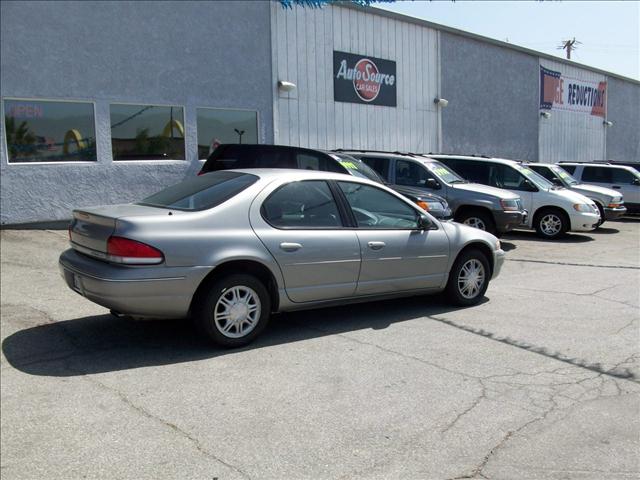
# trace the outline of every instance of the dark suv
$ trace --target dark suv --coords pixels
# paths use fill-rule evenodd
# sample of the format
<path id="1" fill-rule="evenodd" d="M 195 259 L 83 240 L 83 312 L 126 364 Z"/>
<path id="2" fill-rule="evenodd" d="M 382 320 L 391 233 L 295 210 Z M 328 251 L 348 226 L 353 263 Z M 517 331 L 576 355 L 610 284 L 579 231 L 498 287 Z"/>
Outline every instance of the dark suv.
<path id="1" fill-rule="evenodd" d="M 289 146 L 253 144 L 224 144 L 217 147 L 211 154 L 204 164 L 198 175 L 214 171 L 232 169 L 261 168 L 279 168 L 302 169 L 325 171 L 348 174 L 382 183 L 386 183 L 378 174 L 363 162 L 344 153 L 323 151 Z M 392 185 L 391 187 L 417 204 L 438 219 L 447 219 L 453 216 L 446 200 L 438 195 L 432 194 L 414 188 Z"/>

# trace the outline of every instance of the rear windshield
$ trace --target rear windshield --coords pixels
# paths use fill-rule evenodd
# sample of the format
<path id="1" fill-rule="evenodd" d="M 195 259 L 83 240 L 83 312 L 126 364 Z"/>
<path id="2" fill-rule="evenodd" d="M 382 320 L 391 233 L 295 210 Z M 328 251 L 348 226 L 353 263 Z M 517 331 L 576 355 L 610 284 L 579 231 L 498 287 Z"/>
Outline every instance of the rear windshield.
<path id="1" fill-rule="evenodd" d="M 233 197 L 257 181 L 258 177 L 254 175 L 229 171 L 219 171 L 191 178 L 169 187 L 144 199 L 136 204 L 141 205 L 188 211 L 195 211 L 209 209 L 221 204 Z"/>

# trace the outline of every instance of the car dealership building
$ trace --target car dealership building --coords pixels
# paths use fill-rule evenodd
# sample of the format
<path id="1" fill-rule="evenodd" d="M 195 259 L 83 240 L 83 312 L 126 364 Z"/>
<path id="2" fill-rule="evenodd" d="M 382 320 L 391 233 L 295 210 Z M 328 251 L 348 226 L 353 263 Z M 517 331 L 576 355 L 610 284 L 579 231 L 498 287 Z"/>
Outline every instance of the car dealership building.
<path id="1" fill-rule="evenodd" d="M 348 5 L 285 9 L 277 2 L 192 2 L 188 1 L 144 2 L 1 2 L 1 88 L 3 119 L 0 147 L 2 225 L 68 219 L 72 208 L 138 200 L 165 186 L 197 173 L 201 162 L 220 143 L 277 143 L 325 149 L 342 148 L 480 154 L 534 161 L 640 160 L 640 82 L 632 79 L 487 38 L 378 9 Z"/>

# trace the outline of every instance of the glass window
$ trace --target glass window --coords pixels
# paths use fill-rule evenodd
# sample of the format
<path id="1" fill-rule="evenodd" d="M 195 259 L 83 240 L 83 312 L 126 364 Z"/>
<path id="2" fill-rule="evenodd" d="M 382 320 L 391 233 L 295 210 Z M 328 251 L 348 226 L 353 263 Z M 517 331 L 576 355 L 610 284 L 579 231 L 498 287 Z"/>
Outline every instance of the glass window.
<path id="1" fill-rule="evenodd" d="M 166 106 L 111 104 L 110 112 L 113 160 L 185 160 L 184 122 L 183 107 Z"/>
<path id="2" fill-rule="evenodd" d="M 545 178 L 550 181 L 553 182 L 556 180 L 556 176 L 552 170 L 548 167 L 544 166 L 529 165 L 529 168 Z"/>
<path id="3" fill-rule="evenodd" d="M 306 229 L 313 228 L 334 228 L 342 226 L 338 208 L 326 181 L 301 181 L 287 184 L 275 191 L 263 204 L 261 209 L 263 217 L 273 226 L 281 228 Z"/>
<path id="4" fill-rule="evenodd" d="M 4 100 L 5 129 L 9 163 L 30 162 L 96 161 L 96 150 L 94 109 L 92 103 L 27 100 Z"/>
<path id="5" fill-rule="evenodd" d="M 248 168 L 296 168 L 296 165 L 292 159 L 290 148 L 267 145 L 250 145 L 224 144 L 221 146 L 217 147 L 203 166 L 203 172 L 231 169 Z"/>
<path id="6" fill-rule="evenodd" d="M 385 180 L 389 180 L 389 165 L 390 161 L 386 158 L 374 157 L 361 157 L 361 160 L 372 169 Z"/>
<path id="7" fill-rule="evenodd" d="M 491 164 L 490 169 L 490 178 L 489 185 L 500 188 L 514 190 L 527 191 L 527 189 L 524 176 L 515 169 L 507 165 L 501 164 Z"/>
<path id="8" fill-rule="evenodd" d="M 636 177 L 629 171 L 619 168 L 611 168 L 612 172 L 612 183 L 619 184 L 633 184 Z"/>
<path id="9" fill-rule="evenodd" d="M 236 195 L 257 181 L 258 177 L 248 174 L 224 171 L 226 172 L 216 172 L 191 178 L 167 188 L 142 200 L 137 204 L 157 207 L 191 211 L 208 209 L 217 206 Z"/>
<path id="10" fill-rule="evenodd" d="M 425 163 L 431 172 L 437 176 L 436 180 L 440 180 L 446 183 L 452 184 L 459 183 L 466 183 L 466 181 L 455 172 L 443 163 L 434 161 L 425 162 Z"/>
<path id="11" fill-rule="evenodd" d="M 569 173 L 573 175 L 576 169 L 576 166 L 574 165 L 569 165 L 561 164 L 560 166 Z"/>
<path id="12" fill-rule="evenodd" d="M 612 169 L 605 167 L 585 166 L 583 172 L 582 176 L 582 180 L 587 182 L 606 183 L 612 183 Z"/>
<path id="13" fill-rule="evenodd" d="M 348 182 L 339 182 L 340 187 L 345 195 L 354 214 L 359 227 L 370 229 L 418 229 L 418 214 L 414 209 L 396 197 L 384 191 L 372 186 Z"/>
<path id="14" fill-rule="evenodd" d="M 434 178 L 427 170 L 427 169 L 417 163 L 403 160 L 396 160 L 396 184 L 400 185 L 421 187 L 425 187 L 428 178 Z"/>
<path id="15" fill-rule="evenodd" d="M 380 183 L 384 183 L 384 181 L 377 173 L 361 160 L 351 156 L 343 154 L 333 154 L 333 155 L 337 161 L 336 164 L 340 169 L 337 173 L 347 173 L 354 176 L 374 181 Z"/>
<path id="16" fill-rule="evenodd" d="M 205 159 L 221 144 L 258 144 L 257 111 L 233 110 L 206 108 L 197 108 L 197 123 L 198 153 L 199 159 Z"/>
<path id="17" fill-rule="evenodd" d="M 453 160 L 455 161 L 446 160 L 446 164 L 450 167 L 457 173 L 468 181 L 487 185 L 489 181 L 489 175 L 490 165 L 485 162 L 477 162 L 462 160 Z"/>
<path id="18" fill-rule="evenodd" d="M 327 171 L 327 159 L 320 155 L 309 152 L 300 152 L 295 154 L 297 164 L 297 168 L 306 170 Z"/>

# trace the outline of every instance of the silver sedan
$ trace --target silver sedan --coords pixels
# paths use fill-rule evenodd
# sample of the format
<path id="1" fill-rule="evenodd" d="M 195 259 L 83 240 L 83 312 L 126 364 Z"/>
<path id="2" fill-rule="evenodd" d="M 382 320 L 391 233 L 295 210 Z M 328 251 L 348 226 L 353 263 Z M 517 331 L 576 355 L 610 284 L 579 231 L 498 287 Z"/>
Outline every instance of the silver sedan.
<path id="1" fill-rule="evenodd" d="M 234 348 L 248 343 L 263 331 L 272 313 L 361 301 L 444 291 L 454 305 L 474 305 L 483 298 L 490 279 L 498 275 L 505 256 L 497 239 L 488 233 L 456 223 L 440 222 L 392 190 L 374 182 L 345 175 L 317 171 L 259 169 L 212 172 L 171 186 L 137 203 L 75 210 L 69 231 L 71 247 L 60 255 L 59 266 L 68 286 L 86 298 L 117 313 L 134 317 L 175 318 L 193 317 L 202 332 L 218 345 Z"/>

